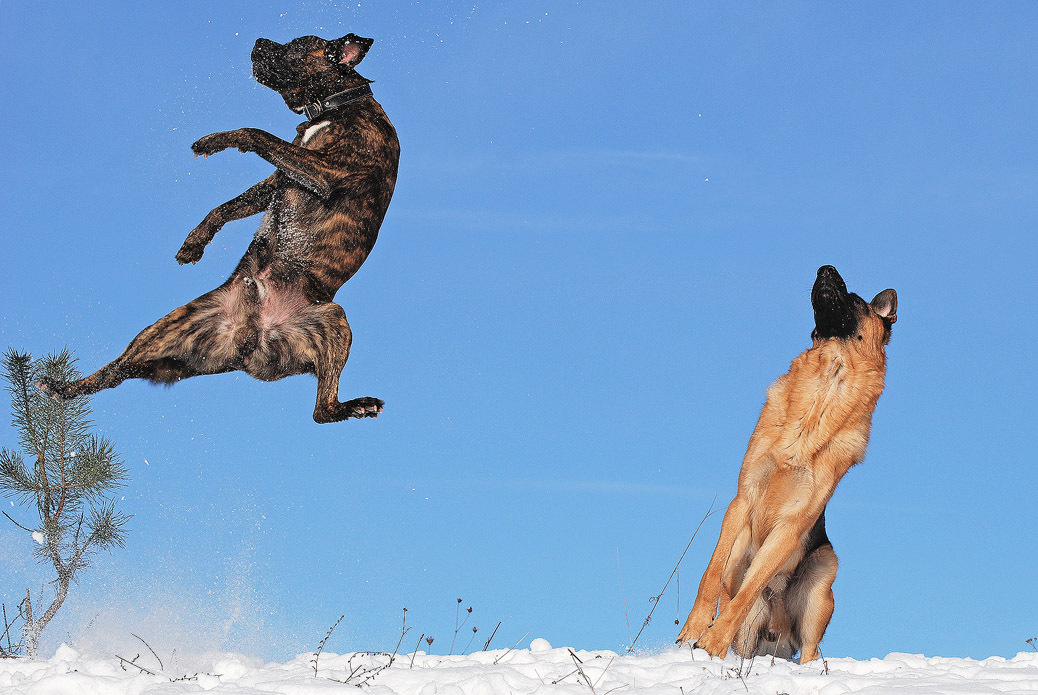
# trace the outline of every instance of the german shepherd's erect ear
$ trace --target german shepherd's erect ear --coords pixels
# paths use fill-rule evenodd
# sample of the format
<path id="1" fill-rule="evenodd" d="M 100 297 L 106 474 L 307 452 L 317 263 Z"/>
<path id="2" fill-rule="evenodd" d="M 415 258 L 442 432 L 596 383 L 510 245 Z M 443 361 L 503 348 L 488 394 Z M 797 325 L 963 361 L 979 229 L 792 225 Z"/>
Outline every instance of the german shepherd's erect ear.
<path id="1" fill-rule="evenodd" d="M 891 289 L 886 289 L 876 295 L 870 304 L 871 308 L 882 318 L 891 324 L 896 322 L 897 318 L 896 314 L 897 310 L 897 295 L 895 290 Z"/>

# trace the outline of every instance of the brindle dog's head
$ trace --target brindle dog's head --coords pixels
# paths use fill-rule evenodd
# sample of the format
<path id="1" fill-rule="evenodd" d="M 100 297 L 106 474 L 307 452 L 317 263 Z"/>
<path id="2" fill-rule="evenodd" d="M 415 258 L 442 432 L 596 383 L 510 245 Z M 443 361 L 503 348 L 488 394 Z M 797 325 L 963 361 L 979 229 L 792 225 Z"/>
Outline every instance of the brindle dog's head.
<path id="1" fill-rule="evenodd" d="M 811 338 L 816 342 L 831 339 L 855 341 L 874 348 L 882 348 L 890 340 L 892 324 L 896 321 L 897 295 L 894 289 L 882 290 L 869 304 L 856 294 L 848 291 L 842 278 L 833 266 L 826 265 L 820 268 L 811 295 L 816 325 Z"/>
<path id="2" fill-rule="evenodd" d="M 257 40 L 251 55 L 254 75 L 258 82 L 280 93 L 291 110 L 301 113 L 305 106 L 352 87 L 371 82 L 358 74 L 355 69 L 375 40 L 350 33 L 341 38 L 328 41 L 316 36 L 304 36 L 283 44 L 263 38 Z"/>

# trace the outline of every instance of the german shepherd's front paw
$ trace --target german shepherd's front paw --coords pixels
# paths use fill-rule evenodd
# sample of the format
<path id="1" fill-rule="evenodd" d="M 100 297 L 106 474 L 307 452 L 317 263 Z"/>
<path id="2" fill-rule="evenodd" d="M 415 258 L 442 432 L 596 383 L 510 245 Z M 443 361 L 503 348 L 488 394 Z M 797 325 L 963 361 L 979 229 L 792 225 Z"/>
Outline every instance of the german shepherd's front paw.
<path id="1" fill-rule="evenodd" d="M 711 627 L 695 642 L 694 647 L 703 649 L 709 653 L 711 657 L 725 657 L 731 644 L 731 638 L 725 638 L 716 627 Z"/>
<path id="2" fill-rule="evenodd" d="M 694 605 L 675 642 L 679 644 L 684 644 L 688 642 L 695 642 L 707 629 L 714 620 L 714 615 L 712 611 L 706 610 L 701 610 L 698 605 Z"/>
<path id="3" fill-rule="evenodd" d="M 192 149 L 196 156 L 200 155 L 207 157 L 232 147 L 236 147 L 243 152 L 248 151 L 250 140 L 246 129 L 239 129 L 231 131 L 217 132 L 203 137 L 192 144 Z"/>

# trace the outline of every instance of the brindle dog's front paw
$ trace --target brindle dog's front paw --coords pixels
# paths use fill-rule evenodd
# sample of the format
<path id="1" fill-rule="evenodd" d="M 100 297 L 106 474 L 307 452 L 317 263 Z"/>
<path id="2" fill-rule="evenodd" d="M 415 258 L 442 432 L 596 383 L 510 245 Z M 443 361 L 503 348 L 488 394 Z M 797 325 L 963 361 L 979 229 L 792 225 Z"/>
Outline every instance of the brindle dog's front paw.
<path id="1" fill-rule="evenodd" d="M 200 155 L 207 157 L 232 147 L 236 147 L 243 152 L 248 150 L 248 140 L 244 129 L 214 133 L 203 137 L 192 144 L 192 149 L 196 156 Z"/>
<path id="2" fill-rule="evenodd" d="M 202 258 L 206 244 L 204 241 L 197 238 L 191 238 L 195 235 L 189 235 L 176 255 L 177 262 L 181 265 L 189 263 L 195 263 Z"/>

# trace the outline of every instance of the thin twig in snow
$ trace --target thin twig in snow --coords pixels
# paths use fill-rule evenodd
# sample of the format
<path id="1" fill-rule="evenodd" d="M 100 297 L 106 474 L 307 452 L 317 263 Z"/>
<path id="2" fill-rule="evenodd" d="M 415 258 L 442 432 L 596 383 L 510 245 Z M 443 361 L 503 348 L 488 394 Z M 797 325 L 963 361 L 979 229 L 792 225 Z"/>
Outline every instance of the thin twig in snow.
<path id="1" fill-rule="evenodd" d="M 572 649 L 573 648 L 569 648 L 568 651 L 574 662 L 578 672 L 591 691 L 593 695 L 595 694 L 594 686 L 592 684 L 589 678 L 582 668 L 582 662 Z"/>
<path id="2" fill-rule="evenodd" d="M 360 682 L 356 684 L 359 687 L 371 681 L 381 672 L 391 667 L 394 662 L 400 646 L 405 635 L 411 628 L 406 626 L 406 614 L 407 610 L 405 606 L 403 613 L 402 631 L 397 644 L 387 663 L 383 666 L 376 668 L 365 673 L 364 677 Z"/>
<path id="3" fill-rule="evenodd" d="M 629 638 L 629 645 L 633 640 L 628 611 L 623 585 L 621 565 L 620 560 L 619 547 L 616 548 L 618 573 L 621 595 L 628 632 Z"/>
<path id="4" fill-rule="evenodd" d="M 132 660 L 128 660 L 118 655 L 114 655 L 122 662 L 122 670 L 126 670 L 125 666 L 128 665 L 138 668 L 141 672 L 156 676 L 163 675 L 150 669 L 144 667 L 136 663 L 136 660 L 140 658 L 140 653 Z"/>
<path id="5" fill-rule="evenodd" d="M 695 538 L 705 521 L 718 510 L 714 510 L 715 495 L 706 514 L 702 518 L 671 573 L 661 592 L 650 599 L 652 606 L 641 628 L 628 648 L 626 653 L 631 653 L 640 636 L 651 620 L 652 614 L 666 590 L 671 580 L 677 572 L 680 564 Z"/>
<path id="6" fill-rule="evenodd" d="M 596 680 L 594 685 L 597 686 L 611 666 L 616 657 L 615 655 L 611 657 L 609 662 L 602 672 Z"/>
<path id="7" fill-rule="evenodd" d="M 456 608 L 456 625 L 449 653 L 449 655 L 452 655 L 457 635 L 460 630 L 465 624 L 471 615 L 473 610 L 471 606 L 467 608 L 467 613 L 464 620 L 459 623 L 460 611 L 460 606 L 462 602 L 463 598 L 458 598 Z"/>
<path id="8" fill-rule="evenodd" d="M 494 629 L 487 641 L 484 644 L 482 651 L 487 651 L 491 642 L 502 622 L 500 621 Z"/>
<path id="9" fill-rule="evenodd" d="M 413 668 L 413 665 L 416 654 L 419 647 L 423 638 L 426 636 L 423 632 L 416 644 L 416 646 L 411 656 L 409 668 Z"/>
<path id="10" fill-rule="evenodd" d="M 478 628 L 474 625 L 472 629 L 472 634 L 462 653 L 463 656 L 468 652 L 468 648 L 470 647 L 472 642 L 474 639 L 475 635 L 478 631 Z"/>
<path id="11" fill-rule="evenodd" d="M 313 666 L 315 677 L 318 675 L 318 661 L 324 647 L 334 630 L 345 617 L 343 613 L 339 618 L 329 629 L 324 637 L 320 642 L 318 648 L 315 652 L 311 662 Z"/>
<path id="12" fill-rule="evenodd" d="M 513 650 L 529 635 L 529 630 L 514 645 L 508 649 L 501 655 L 495 659 L 494 663 L 495 665 L 505 656 Z"/>
<path id="13" fill-rule="evenodd" d="M 134 637 L 141 641 L 148 649 L 152 654 L 156 660 L 159 664 L 160 670 L 164 670 L 164 665 L 162 661 L 148 643 L 142 638 L 134 633 L 129 633 Z"/>

